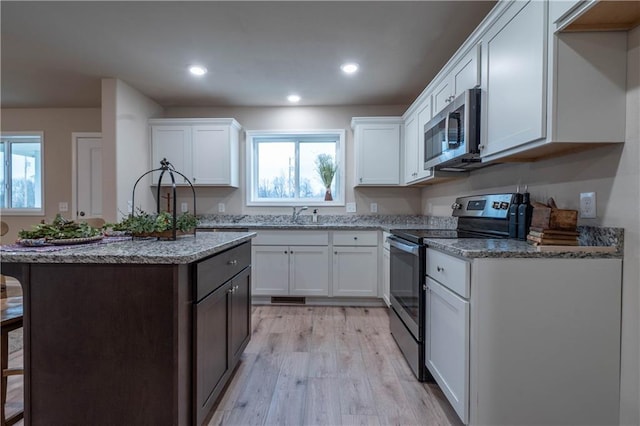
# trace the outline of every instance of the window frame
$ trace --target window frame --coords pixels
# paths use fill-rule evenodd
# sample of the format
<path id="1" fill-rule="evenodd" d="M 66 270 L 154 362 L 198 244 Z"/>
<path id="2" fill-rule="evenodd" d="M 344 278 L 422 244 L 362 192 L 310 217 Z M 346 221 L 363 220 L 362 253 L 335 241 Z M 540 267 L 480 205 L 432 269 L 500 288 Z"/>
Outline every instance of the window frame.
<path id="1" fill-rule="evenodd" d="M 304 205 L 311 207 L 329 207 L 345 205 L 346 177 L 345 165 L 346 133 L 344 129 L 320 129 L 316 130 L 246 130 L 246 206 L 278 207 L 288 207 Z M 327 136 L 336 139 L 336 163 L 338 167 L 334 180 L 337 194 L 332 194 L 334 198 L 332 201 L 301 199 L 287 199 L 282 201 L 257 199 L 257 160 L 256 155 L 257 143 L 262 138 L 280 137 L 286 138 L 294 138 L 307 136 L 316 137 Z M 296 172 L 299 173 L 299 164 L 296 164 Z"/>
<path id="2" fill-rule="evenodd" d="M 45 171 L 44 167 L 45 163 L 45 156 L 44 131 L 30 131 L 8 132 L 2 131 L 0 135 L 1 142 L 5 142 L 4 138 L 19 137 L 38 137 L 40 146 L 40 185 L 41 191 L 40 208 L 8 208 L 4 207 L 0 208 L 0 213 L 4 216 L 43 216 L 45 213 Z M 5 154 L 9 153 L 6 159 L 5 170 L 9 179 L 6 185 L 11 179 L 11 162 L 9 161 L 11 149 L 5 152 Z M 12 194 L 8 191 L 10 187 L 7 187 L 8 198 L 10 201 Z M 16 143 L 21 143 L 16 141 L 8 141 L 10 146 Z"/>

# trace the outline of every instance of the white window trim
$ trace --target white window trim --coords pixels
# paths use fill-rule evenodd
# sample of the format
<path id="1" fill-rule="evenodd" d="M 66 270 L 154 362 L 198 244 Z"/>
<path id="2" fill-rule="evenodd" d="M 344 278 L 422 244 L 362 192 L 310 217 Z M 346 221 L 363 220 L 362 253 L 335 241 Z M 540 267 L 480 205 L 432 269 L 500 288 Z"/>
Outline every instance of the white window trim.
<path id="1" fill-rule="evenodd" d="M 346 174 L 345 167 L 346 133 L 344 129 L 329 129 L 285 130 L 250 130 L 246 131 L 245 145 L 246 151 L 246 206 L 280 207 L 284 206 L 289 207 L 304 204 L 305 206 L 316 207 L 345 206 Z M 253 198 L 256 190 L 253 179 L 256 172 L 256 165 L 254 162 L 254 139 L 266 136 L 275 135 L 320 135 L 335 135 L 338 139 L 337 145 L 336 160 L 338 167 L 336 184 L 339 189 L 339 193 L 333 201 L 313 201 L 303 200 L 293 201 L 289 200 L 283 201 L 255 201 Z"/>
<path id="2" fill-rule="evenodd" d="M 42 194 L 41 205 L 41 209 L 29 209 L 7 208 L 0 208 L 0 214 L 3 216 L 45 216 L 45 192 L 44 179 L 45 171 L 44 167 L 45 159 L 45 154 L 44 131 L 16 131 L 14 132 L 4 131 L 0 133 L 2 137 L 34 135 L 40 135 L 41 151 L 40 166 L 41 170 L 40 177 L 40 182 Z"/>

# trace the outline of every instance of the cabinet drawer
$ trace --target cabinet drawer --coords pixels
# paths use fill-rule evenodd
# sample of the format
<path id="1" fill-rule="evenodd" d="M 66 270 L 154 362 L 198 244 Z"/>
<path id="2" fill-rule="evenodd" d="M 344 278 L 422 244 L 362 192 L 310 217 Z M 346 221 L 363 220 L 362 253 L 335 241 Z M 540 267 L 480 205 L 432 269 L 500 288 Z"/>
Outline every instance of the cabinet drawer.
<path id="1" fill-rule="evenodd" d="M 378 246 L 378 231 L 336 231 L 333 235 L 333 245 L 338 246 Z"/>
<path id="2" fill-rule="evenodd" d="M 324 231 L 258 231 L 257 235 L 253 240 L 253 245 L 328 245 L 328 232 Z"/>
<path id="3" fill-rule="evenodd" d="M 434 279 L 446 287 L 465 298 L 470 298 L 470 263 L 433 249 L 428 248 L 426 252 L 426 274 Z"/>
<path id="4" fill-rule="evenodd" d="M 197 302 L 230 279 L 245 268 L 251 264 L 251 246 L 248 242 L 241 245 L 220 253 L 196 264 L 196 281 L 195 286 L 196 296 L 195 298 Z"/>

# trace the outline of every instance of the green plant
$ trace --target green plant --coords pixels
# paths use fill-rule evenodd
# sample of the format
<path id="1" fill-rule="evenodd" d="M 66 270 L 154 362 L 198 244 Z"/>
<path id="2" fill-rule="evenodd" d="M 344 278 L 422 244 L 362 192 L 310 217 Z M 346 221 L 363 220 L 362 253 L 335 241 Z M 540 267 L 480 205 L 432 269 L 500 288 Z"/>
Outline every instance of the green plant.
<path id="1" fill-rule="evenodd" d="M 79 223 L 66 219 L 58 213 L 51 224 L 44 223 L 33 225 L 31 230 L 21 230 L 18 234 L 21 239 L 37 239 L 44 238 L 48 240 L 53 240 L 77 238 L 84 238 L 97 236 L 102 233 L 101 229 L 94 228 L 83 222 Z"/>
<path id="2" fill-rule="evenodd" d="M 318 173 L 325 187 L 326 188 L 330 188 L 331 185 L 336 172 L 337 172 L 337 165 L 335 164 L 332 156 L 328 154 L 319 154 L 315 161 L 316 170 Z"/>
<path id="3" fill-rule="evenodd" d="M 138 208 L 136 214 L 128 216 L 119 223 L 115 224 L 108 224 L 108 226 L 115 231 L 127 231 L 133 234 L 141 234 L 157 232 L 161 232 L 173 229 L 173 216 L 170 212 L 148 213 Z M 177 216 L 176 221 L 176 230 L 184 232 L 192 230 L 196 227 L 198 220 L 193 214 L 188 213 L 184 213 Z"/>

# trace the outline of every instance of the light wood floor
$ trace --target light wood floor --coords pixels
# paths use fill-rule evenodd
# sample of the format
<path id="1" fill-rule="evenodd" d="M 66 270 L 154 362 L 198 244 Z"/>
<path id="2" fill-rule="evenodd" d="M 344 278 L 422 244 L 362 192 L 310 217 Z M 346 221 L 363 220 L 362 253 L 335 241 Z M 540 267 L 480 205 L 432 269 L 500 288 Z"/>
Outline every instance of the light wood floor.
<path id="1" fill-rule="evenodd" d="M 254 307 L 252 321 L 253 330 L 252 337 L 234 377 L 209 420 L 209 425 L 439 425 L 462 424 L 436 384 L 423 384 L 416 380 L 390 334 L 387 308 L 260 306 Z"/>
<path id="2" fill-rule="evenodd" d="M 235 373 L 217 407 L 208 420 L 209 425 L 459 425 L 460 421 L 436 384 L 417 382 L 389 332 L 387 308 L 318 307 L 296 306 L 258 306 L 253 308 L 252 325 L 253 329 L 252 338 Z M 7 406 L 9 410 L 22 406 L 22 378 L 10 378 Z M 22 363 L 22 351 L 11 353 L 10 363 Z"/>

